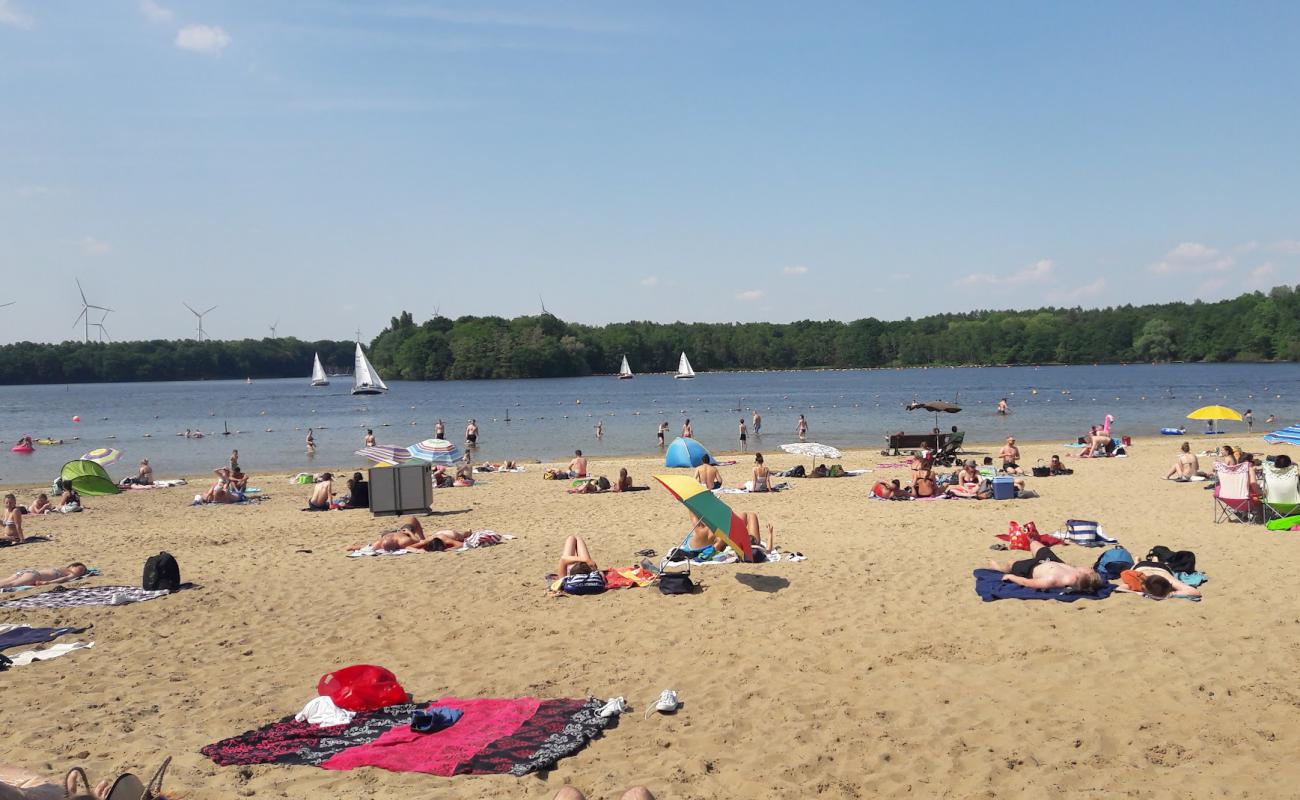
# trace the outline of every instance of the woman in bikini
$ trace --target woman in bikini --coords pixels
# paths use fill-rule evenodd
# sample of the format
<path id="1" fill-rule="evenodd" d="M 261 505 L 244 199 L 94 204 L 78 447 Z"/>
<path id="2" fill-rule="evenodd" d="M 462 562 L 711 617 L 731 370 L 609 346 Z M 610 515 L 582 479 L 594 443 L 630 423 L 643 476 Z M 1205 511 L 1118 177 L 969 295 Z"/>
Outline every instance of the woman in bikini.
<path id="1" fill-rule="evenodd" d="M 575 535 L 570 535 L 566 540 L 555 572 L 557 576 L 566 577 L 572 575 L 589 573 L 598 569 L 597 564 L 592 557 L 583 539 Z"/>
<path id="2" fill-rule="evenodd" d="M 49 499 L 47 494 L 41 492 L 28 510 L 28 514 L 45 514 L 53 512 L 55 510 Z"/>
<path id="3" fill-rule="evenodd" d="M 214 469 L 217 479 L 209 490 L 201 496 L 203 502 L 223 504 L 236 502 L 235 498 L 231 491 L 230 471 L 227 467 Z"/>
<path id="4" fill-rule="evenodd" d="M 769 469 L 765 465 L 762 453 L 756 453 L 754 459 L 755 465 L 752 472 L 752 479 L 746 483 L 745 489 L 750 492 L 764 492 L 771 491 L 771 474 Z"/>
<path id="5" fill-rule="evenodd" d="M 461 546 L 472 531 L 441 530 L 427 536 L 418 519 L 412 516 L 397 530 L 383 532 L 375 542 L 369 546 L 376 551 L 394 552 L 400 550 L 406 550 L 411 552 L 430 551 L 440 551 L 446 549 L 455 549 Z M 361 549 L 364 545 L 356 544 L 346 548 L 350 551 Z"/>
<path id="6" fill-rule="evenodd" d="M 0 526 L 3 530 L 2 540 L 11 544 L 18 544 L 23 542 L 23 530 L 22 526 L 23 512 L 17 506 L 15 494 L 10 493 L 5 495 L 3 509 L 0 513 Z"/>
<path id="7" fill-rule="evenodd" d="M 11 577 L 0 581 L 0 589 L 5 589 L 26 586 L 38 586 L 62 583 L 86 575 L 89 570 L 82 562 L 74 562 L 64 567 L 29 568 L 19 569 Z"/>
<path id="8" fill-rule="evenodd" d="M 705 560 L 725 550 L 729 545 L 716 535 L 715 531 L 692 513 L 691 518 L 694 524 L 690 537 L 681 549 L 690 558 L 696 560 Z M 767 554 L 775 548 L 773 526 L 769 523 L 767 527 L 768 538 L 765 543 L 761 537 L 760 520 L 755 512 L 740 512 L 740 516 L 744 520 L 755 563 L 761 563 L 767 560 Z"/>

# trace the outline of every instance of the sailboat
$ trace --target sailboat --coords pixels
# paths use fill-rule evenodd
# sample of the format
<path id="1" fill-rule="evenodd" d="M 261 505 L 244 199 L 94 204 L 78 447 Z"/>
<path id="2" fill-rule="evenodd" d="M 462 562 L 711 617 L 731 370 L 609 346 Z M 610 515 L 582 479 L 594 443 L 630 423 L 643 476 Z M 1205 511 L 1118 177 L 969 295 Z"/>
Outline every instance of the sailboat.
<path id="1" fill-rule="evenodd" d="M 632 379 L 634 375 L 631 370 L 626 355 L 623 355 L 620 371 L 617 376 L 620 380 Z"/>
<path id="2" fill-rule="evenodd" d="M 685 352 L 682 351 L 677 372 L 674 377 L 677 379 L 694 379 L 695 373 L 690 364 Z"/>
<path id="3" fill-rule="evenodd" d="M 388 387 L 384 383 L 367 358 L 359 342 L 356 345 L 354 361 L 354 384 L 351 394 L 356 395 L 381 394 L 387 391 Z"/>
<path id="4" fill-rule="evenodd" d="M 311 386 L 329 386 L 329 381 L 327 376 L 320 361 L 318 353 L 315 353 L 311 381 Z"/>

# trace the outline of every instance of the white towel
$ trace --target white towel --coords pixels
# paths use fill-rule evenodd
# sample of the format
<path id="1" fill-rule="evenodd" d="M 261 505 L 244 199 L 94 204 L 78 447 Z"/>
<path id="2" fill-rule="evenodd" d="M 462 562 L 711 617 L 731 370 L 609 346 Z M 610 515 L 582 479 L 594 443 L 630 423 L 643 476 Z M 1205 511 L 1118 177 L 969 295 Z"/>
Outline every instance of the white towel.
<path id="1" fill-rule="evenodd" d="M 93 647 L 94 641 L 88 642 L 62 642 L 40 650 L 29 650 L 10 657 L 14 666 L 26 665 L 36 661 L 43 661 L 63 656 L 73 651 Z"/>
<path id="2" fill-rule="evenodd" d="M 337 707 L 331 698 L 326 696 L 318 696 L 306 704 L 302 710 L 294 717 L 296 721 L 304 721 L 322 728 L 347 724 L 351 722 L 356 713 Z"/>
<path id="3" fill-rule="evenodd" d="M 399 556 L 408 554 L 407 550 L 403 549 L 392 551 L 374 549 L 370 544 L 347 554 L 350 558 L 374 556 Z"/>

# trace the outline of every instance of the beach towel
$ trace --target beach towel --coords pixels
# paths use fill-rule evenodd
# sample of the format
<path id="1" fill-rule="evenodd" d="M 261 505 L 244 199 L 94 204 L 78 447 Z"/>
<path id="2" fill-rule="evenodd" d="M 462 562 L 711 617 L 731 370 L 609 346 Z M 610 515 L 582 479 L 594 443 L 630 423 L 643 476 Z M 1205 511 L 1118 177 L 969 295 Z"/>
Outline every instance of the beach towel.
<path id="1" fill-rule="evenodd" d="M 473 531 L 465 540 L 461 547 L 456 549 L 454 552 L 462 552 L 466 550 L 502 544 L 505 540 L 517 538 L 509 534 L 501 534 L 491 530 Z"/>
<path id="2" fill-rule="evenodd" d="M 84 632 L 87 628 L 66 627 L 52 628 L 34 628 L 24 625 L 0 625 L 0 651 L 15 647 L 49 642 L 63 635 Z"/>
<path id="3" fill-rule="evenodd" d="M 0 602 L 0 610 L 27 609 L 56 609 L 89 606 L 122 605 L 150 600 L 170 594 L 167 590 L 151 591 L 131 586 L 101 586 L 70 589 L 62 586 L 58 586 L 48 591 L 31 596 Z"/>
<path id="4" fill-rule="evenodd" d="M 51 541 L 51 538 L 46 536 L 34 536 L 28 535 L 20 542 L 15 542 L 7 540 L 0 541 L 0 548 L 9 547 L 14 547 L 32 543 L 46 542 Z"/>
<path id="5" fill-rule="evenodd" d="M 975 591 L 986 602 L 1002 599 L 1053 600 L 1072 602 L 1082 599 L 1098 600 L 1108 597 L 1115 589 L 1114 585 L 1105 582 L 1094 594 L 1076 592 L 1066 589 L 1033 589 L 1021 586 L 1013 582 L 1003 580 L 1003 573 L 989 569 L 976 569 L 973 573 L 975 580 Z"/>
<path id="6" fill-rule="evenodd" d="M 86 642 L 75 641 L 55 644 L 46 649 L 25 651 L 9 657 L 13 666 L 21 666 L 29 664 L 35 661 L 44 661 L 60 657 L 77 650 L 90 648 L 94 646 L 94 641 Z"/>
<path id="7" fill-rule="evenodd" d="M 183 479 L 172 479 L 168 480 L 156 481 L 151 484 L 121 483 L 118 485 L 125 490 L 147 490 L 169 488 L 187 485 L 187 481 Z"/>
<path id="8" fill-rule="evenodd" d="M 365 546 L 347 554 L 351 558 L 377 556 L 398 556 L 411 554 L 408 550 L 402 549 L 393 551 L 381 550 L 377 550 L 370 545 Z"/>
<path id="9" fill-rule="evenodd" d="M 794 487 L 787 482 L 772 484 L 767 492 L 751 492 L 747 488 L 739 487 L 726 487 L 712 490 L 714 494 L 745 494 L 749 493 L 764 494 L 788 490 Z"/>
<path id="10" fill-rule="evenodd" d="M 371 765 L 397 772 L 420 772 L 447 777 L 464 774 L 510 774 L 518 776 L 552 768 L 559 760 L 581 750 L 617 718 L 603 718 L 597 713 L 604 703 L 596 698 L 539 700 L 534 698 L 482 699 L 445 698 L 431 703 L 401 704 L 370 712 L 358 713 L 350 724 L 324 729 L 288 717 L 270 725 L 204 747 L 200 752 L 221 766 L 264 764 L 307 764 L 338 771 Z M 409 722 L 413 711 L 435 705 L 462 711 L 461 720 L 444 730 L 426 734 L 411 732 Z"/>
<path id="11" fill-rule="evenodd" d="M 603 571 L 606 589 L 609 590 L 627 588 L 642 588 L 650 585 L 658 578 L 653 572 L 638 565 L 608 569 Z"/>

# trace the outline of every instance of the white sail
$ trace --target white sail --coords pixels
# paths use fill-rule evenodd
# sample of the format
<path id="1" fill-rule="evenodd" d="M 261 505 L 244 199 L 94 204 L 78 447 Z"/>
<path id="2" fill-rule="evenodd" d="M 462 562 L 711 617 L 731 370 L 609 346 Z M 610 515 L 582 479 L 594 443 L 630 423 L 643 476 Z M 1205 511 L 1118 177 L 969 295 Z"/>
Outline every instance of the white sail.
<path id="1" fill-rule="evenodd" d="M 317 352 L 314 356 L 311 383 L 312 386 L 328 386 L 329 382 L 328 378 L 324 370 Z"/>
<path id="2" fill-rule="evenodd" d="M 354 360 L 354 381 L 353 394 L 377 394 L 387 391 L 388 387 L 384 383 L 367 358 L 359 342 L 356 345 Z"/>
<path id="3" fill-rule="evenodd" d="M 622 358 L 622 362 L 618 378 L 632 378 L 633 375 L 627 358 L 625 354 Z"/>
<path id="4" fill-rule="evenodd" d="M 682 352 L 679 362 L 678 370 L 675 377 L 681 379 L 695 378 L 695 373 L 692 368 L 685 352 Z"/>

